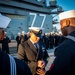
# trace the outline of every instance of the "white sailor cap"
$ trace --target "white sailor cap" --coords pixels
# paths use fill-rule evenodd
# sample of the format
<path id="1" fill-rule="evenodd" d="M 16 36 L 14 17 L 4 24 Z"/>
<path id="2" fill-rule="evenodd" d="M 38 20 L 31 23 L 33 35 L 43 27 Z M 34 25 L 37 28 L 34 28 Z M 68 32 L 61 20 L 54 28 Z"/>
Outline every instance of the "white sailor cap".
<path id="1" fill-rule="evenodd" d="M 18 36 L 19 35 L 22 33 L 18 32 Z"/>
<path id="2" fill-rule="evenodd" d="M 22 34 L 26 33 L 24 32 L 26 31 L 22 31 Z"/>
<path id="3" fill-rule="evenodd" d="M 59 14 L 59 19 L 61 20 L 69 18 L 75 18 L 75 10 L 68 10 L 70 11 L 66 11 Z"/>
<path id="4" fill-rule="evenodd" d="M 0 28 L 6 28 L 10 22 L 11 20 L 11 19 L 7 17 L 0 14 Z"/>
<path id="5" fill-rule="evenodd" d="M 45 28 L 37 27 L 29 27 L 29 30 L 35 34 L 36 36 L 40 36 L 41 33 L 42 35 L 42 30 Z"/>

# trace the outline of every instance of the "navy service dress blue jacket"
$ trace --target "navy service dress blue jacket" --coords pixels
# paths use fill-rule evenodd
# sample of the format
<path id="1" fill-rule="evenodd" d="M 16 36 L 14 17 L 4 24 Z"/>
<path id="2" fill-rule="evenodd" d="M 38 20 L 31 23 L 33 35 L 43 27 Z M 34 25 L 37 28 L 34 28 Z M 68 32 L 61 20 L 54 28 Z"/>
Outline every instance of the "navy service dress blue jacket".
<path id="1" fill-rule="evenodd" d="M 65 42 L 63 42 L 56 48 L 54 53 L 55 57 L 55 58 L 52 65 L 51 66 L 49 70 L 50 71 L 47 71 L 45 75 L 66 75 L 70 74 L 71 75 L 75 75 L 75 42 L 70 39 L 67 38 L 63 41 Z M 70 35 L 74 37 L 75 37 L 75 31 L 70 34 L 68 35 Z"/>
<path id="2" fill-rule="evenodd" d="M 2 51 L 0 51 L 0 75 L 16 75 L 12 72 L 14 74 L 11 74 L 10 68 L 11 68 L 10 64 L 11 64 L 9 56 L 6 52 Z M 16 64 L 16 72 L 15 70 L 16 74 L 17 75 L 32 75 L 31 71 L 27 64 L 21 60 L 11 57 L 15 60 Z M 14 69 L 13 68 L 13 70 L 14 70 Z"/>

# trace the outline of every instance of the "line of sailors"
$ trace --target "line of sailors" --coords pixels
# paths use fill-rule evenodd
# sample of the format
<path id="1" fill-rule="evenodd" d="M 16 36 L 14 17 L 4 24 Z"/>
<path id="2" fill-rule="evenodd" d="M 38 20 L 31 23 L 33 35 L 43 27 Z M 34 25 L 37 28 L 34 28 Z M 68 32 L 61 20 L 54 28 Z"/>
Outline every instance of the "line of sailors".
<path id="1" fill-rule="evenodd" d="M 26 35 L 24 31 L 22 31 L 22 34 L 20 33 L 19 32 L 17 38 L 16 36 L 17 46 L 17 50 L 18 52 L 18 48 L 19 44 L 23 43 L 24 41 L 28 40 L 29 36 Z"/>
<path id="2" fill-rule="evenodd" d="M 43 33 L 40 39 L 41 42 L 42 40 L 42 45 L 45 50 L 52 49 L 55 47 L 56 47 L 61 43 L 63 42 L 65 37 L 63 36 L 61 35 L 63 34 L 56 33 L 52 33 L 48 34 L 44 33 L 44 35 Z M 29 36 L 29 34 L 26 34 L 23 30 L 21 35 L 21 33 L 18 33 L 18 36 L 16 37 L 17 45 L 17 50 L 18 52 L 18 48 L 19 44 L 20 44 L 25 41 L 28 40 Z"/>

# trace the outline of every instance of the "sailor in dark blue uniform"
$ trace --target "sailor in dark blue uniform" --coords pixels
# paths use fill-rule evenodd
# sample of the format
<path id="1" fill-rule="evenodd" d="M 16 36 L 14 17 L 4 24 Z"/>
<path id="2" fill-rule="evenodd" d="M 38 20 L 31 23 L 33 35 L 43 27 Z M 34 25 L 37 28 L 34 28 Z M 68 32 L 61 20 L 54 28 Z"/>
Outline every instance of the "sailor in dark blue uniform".
<path id="1" fill-rule="evenodd" d="M 27 64 L 24 62 L 18 59 L 14 58 L 5 52 L 0 50 L 0 75 L 32 75 L 31 71 Z M 0 14 L 0 39 L 1 41 L 4 37 L 4 33 L 3 29 L 6 28 L 11 20 L 10 18 L 3 16 Z"/>
<path id="2" fill-rule="evenodd" d="M 16 37 L 17 46 L 17 50 L 18 52 L 18 47 L 21 42 L 21 34 L 20 31 Z"/>
<path id="3" fill-rule="evenodd" d="M 0 42 L 2 45 L 2 51 L 4 51 L 8 53 L 9 55 L 9 44 L 11 41 L 9 37 L 7 36 L 7 32 L 5 32 L 5 36 L 4 36 L 3 40 L 0 41 Z"/>
<path id="4" fill-rule="evenodd" d="M 69 11 L 63 12 L 59 14 L 61 29 L 62 33 L 65 37 L 65 39 L 55 50 L 54 55 L 55 53 L 55 58 L 52 65 L 50 67 L 49 71 L 45 72 L 47 73 L 43 72 L 43 70 L 40 70 L 40 71 L 39 75 L 75 75 L 75 10 L 71 10 Z"/>

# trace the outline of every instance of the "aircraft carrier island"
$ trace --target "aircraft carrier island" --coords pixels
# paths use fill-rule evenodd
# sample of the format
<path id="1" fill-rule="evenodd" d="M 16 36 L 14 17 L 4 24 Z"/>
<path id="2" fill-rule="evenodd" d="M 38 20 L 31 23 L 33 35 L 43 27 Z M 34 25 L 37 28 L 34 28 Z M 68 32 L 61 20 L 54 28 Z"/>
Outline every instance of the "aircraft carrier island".
<path id="1" fill-rule="evenodd" d="M 32 26 L 34 26 L 44 28 L 44 32 L 42 33 L 48 33 L 52 31 L 53 31 L 53 19 L 52 15 L 55 14 L 60 14 L 58 13 L 62 12 L 62 8 L 61 7 L 57 5 L 57 1 L 55 0 L 50 0 L 49 2 L 49 6 L 47 6 L 47 1 L 49 0 L 0 0 L 0 14 L 7 16 L 7 17 L 11 18 L 11 21 L 8 26 L 5 30 L 6 31 L 8 36 L 12 39 L 16 39 L 14 38 L 16 37 L 18 32 L 22 33 L 20 32 L 25 31 L 25 33 L 28 33 L 29 32 L 28 28 Z M 54 10 L 56 11 L 53 11 Z"/>

